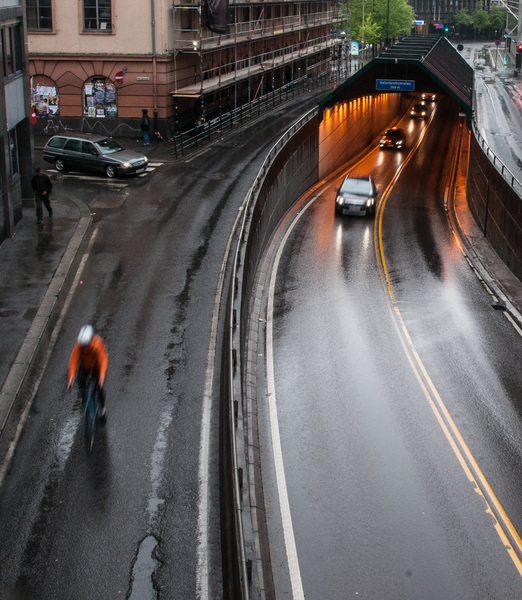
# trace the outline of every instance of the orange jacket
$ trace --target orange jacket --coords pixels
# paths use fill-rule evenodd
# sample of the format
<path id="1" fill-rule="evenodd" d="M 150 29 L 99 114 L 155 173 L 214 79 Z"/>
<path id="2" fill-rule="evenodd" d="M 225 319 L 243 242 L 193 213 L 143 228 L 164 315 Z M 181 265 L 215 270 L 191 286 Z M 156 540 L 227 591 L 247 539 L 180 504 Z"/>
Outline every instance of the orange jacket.
<path id="1" fill-rule="evenodd" d="M 77 369 L 79 365 L 86 371 L 97 371 L 99 374 L 99 385 L 103 386 L 106 375 L 108 363 L 108 356 L 105 344 L 102 338 L 98 335 L 94 335 L 89 346 L 81 346 L 78 342 L 74 347 L 70 358 L 69 367 L 69 387 L 73 383 Z"/>

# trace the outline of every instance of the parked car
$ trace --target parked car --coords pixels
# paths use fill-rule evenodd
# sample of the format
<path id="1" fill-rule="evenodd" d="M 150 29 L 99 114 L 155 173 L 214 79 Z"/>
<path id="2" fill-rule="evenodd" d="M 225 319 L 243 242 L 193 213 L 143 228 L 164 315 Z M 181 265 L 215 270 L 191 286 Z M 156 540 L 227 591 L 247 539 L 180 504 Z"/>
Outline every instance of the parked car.
<path id="1" fill-rule="evenodd" d="M 388 129 L 384 132 L 380 141 L 380 148 L 383 149 L 389 148 L 394 149 L 402 149 L 405 144 L 405 136 L 404 131 L 400 128 L 394 127 Z"/>
<path id="2" fill-rule="evenodd" d="M 54 164 L 55 168 L 60 172 L 67 169 L 100 172 L 110 178 L 144 172 L 148 164 L 148 158 L 140 153 L 124 149 L 121 145 L 112 138 L 97 135 L 81 134 L 74 135 L 56 135 L 49 139 L 44 148 L 43 155 L 45 161 Z"/>
<path id="3" fill-rule="evenodd" d="M 371 176 L 356 177 L 356 176 L 347 175 L 339 188 L 335 188 L 337 193 L 335 203 L 335 212 L 344 215 L 355 215 L 362 216 L 375 214 L 375 208 L 377 195 L 378 191 Z"/>
<path id="4" fill-rule="evenodd" d="M 426 106 L 420 103 L 416 103 L 412 106 L 410 114 L 411 119 L 412 118 L 426 118 L 427 112 Z"/>
<path id="5" fill-rule="evenodd" d="M 424 102 L 424 100 L 432 101 L 432 102 L 436 100 L 436 94 L 434 93 L 427 93 L 427 92 L 422 94 L 421 98 Z"/>

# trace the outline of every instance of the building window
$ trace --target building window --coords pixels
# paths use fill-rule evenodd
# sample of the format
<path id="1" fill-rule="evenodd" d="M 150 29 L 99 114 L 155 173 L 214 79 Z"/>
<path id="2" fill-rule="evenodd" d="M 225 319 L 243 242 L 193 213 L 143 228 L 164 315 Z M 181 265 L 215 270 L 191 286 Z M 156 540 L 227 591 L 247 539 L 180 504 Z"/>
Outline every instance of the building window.
<path id="1" fill-rule="evenodd" d="M 97 118 L 116 117 L 117 113 L 116 88 L 115 84 L 104 78 L 94 78 L 84 85 L 84 115 Z"/>
<path id="2" fill-rule="evenodd" d="M 84 30 L 89 31 L 103 31 L 112 32 L 111 0 L 83 0 L 83 6 Z"/>
<path id="3" fill-rule="evenodd" d="M 51 118 L 59 115 L 59 92 L 54 82 L 48 77 L 41 75 L 36 75 L 31 78 L 31 98 L 32 106 L 37 118 Z"/>
<path id="4" fill-rule="evenodd" d="M 1 42 L 3 53 L 3 73 L 6 78 L 21 72 L 23 71 L 23 59 L 22 32 L 20 24 L 16 24 L 5 28 L 1 30 Z"/>
<path id="5" fill-rule="evenodd" d="M 28 30 L 37 30 L 52 31 L 52 0 L 26 0 L 26 6 L 27 26 Z"/>

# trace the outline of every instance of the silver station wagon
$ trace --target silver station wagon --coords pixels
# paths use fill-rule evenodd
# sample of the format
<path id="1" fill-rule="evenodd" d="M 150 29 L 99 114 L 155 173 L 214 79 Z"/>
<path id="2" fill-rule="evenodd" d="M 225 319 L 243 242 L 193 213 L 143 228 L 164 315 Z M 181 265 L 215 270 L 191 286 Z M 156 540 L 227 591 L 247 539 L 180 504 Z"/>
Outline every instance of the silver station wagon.
<path id="1" fill-rule="evenodd" d="M 53 164 L 58 171 L 71 170 L 91 171 L 103 173 L 110 178 L 144 172 L 148 164 L 148 158 L 140 153 L 124 149 L 120 144 L 110 137 L 85 134 L 75 135 L 56 135 L 49 139 L 44 148 L 43 157 L 45 161 Z"/>

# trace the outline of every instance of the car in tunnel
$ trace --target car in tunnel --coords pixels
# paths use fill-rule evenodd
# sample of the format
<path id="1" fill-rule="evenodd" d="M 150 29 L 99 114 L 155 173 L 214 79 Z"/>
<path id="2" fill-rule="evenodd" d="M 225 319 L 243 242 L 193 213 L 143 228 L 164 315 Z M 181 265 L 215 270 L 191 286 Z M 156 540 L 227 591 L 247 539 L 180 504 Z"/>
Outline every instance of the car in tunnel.
<path id="1" fill-rule="evenodd" d="M 375 214 L 375 208 L 378 191 L 376 187 L 373 179 L 370 175 L 366 176 L 353 176 L 348 174 L 340 187 L 336 188 L 335 211 L 337 214 L 361 216 L 370 216 Z"/>
<path id="2" fill-rule="evenodd" d="M 436 95 L 435 93 L 425 92 L 426 93 L 422 93 L 421 98 L 423 101 L 427 100 L 433 102 L 436 100 Z"/>
<path id="3" fill-rule="evenodd" d="M 396 127 L 386 129 L 381 138 L 380 143 L 380 149 L 386 149 L 388 148 L 393 149 L 402 149 L 405 144 L 405 135 L 403 129 Z"/>
<path id="4" fill-rule="evenodd" d="M 415 103 L 412 107 L 410 113 L 410 117 L 413 118 L 426 118 L 427 113 L 427 109 L 425 104 L 419 103 Z"/>

